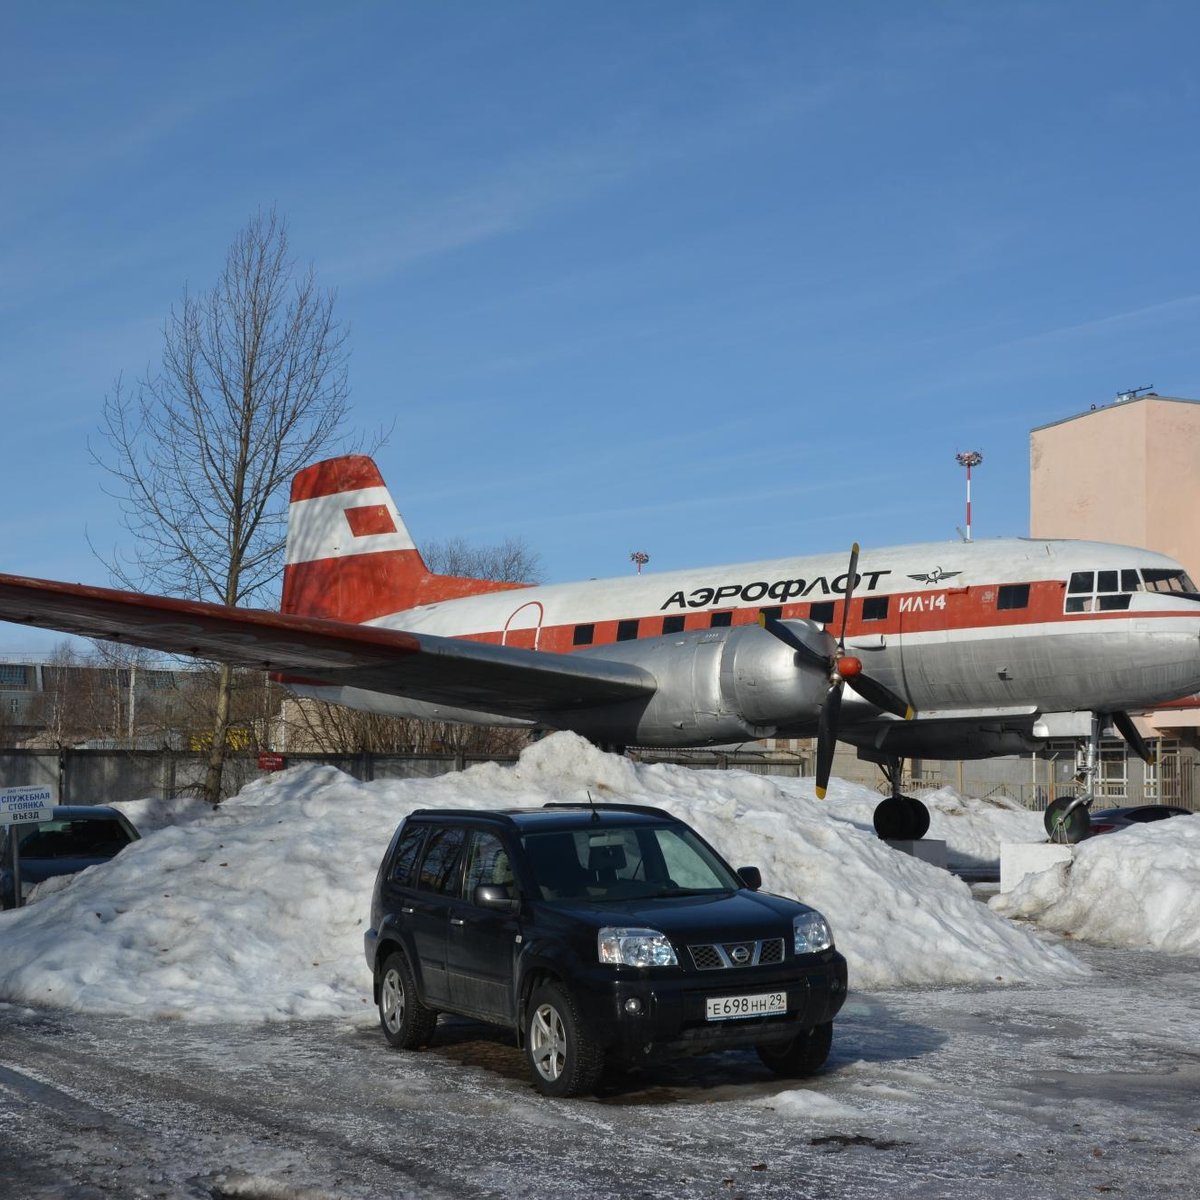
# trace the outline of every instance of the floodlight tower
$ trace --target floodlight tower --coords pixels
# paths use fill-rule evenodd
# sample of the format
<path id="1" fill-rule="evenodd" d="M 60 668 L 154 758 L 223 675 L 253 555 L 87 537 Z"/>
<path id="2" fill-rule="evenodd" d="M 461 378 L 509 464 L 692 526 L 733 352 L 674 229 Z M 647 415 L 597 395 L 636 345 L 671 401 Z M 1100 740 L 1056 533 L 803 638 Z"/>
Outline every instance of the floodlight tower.
<path id="1" fill-rule="evenodd" d="M 636 564 L 637 574 L 641 575 L 642 567 L 650 561 L 650 556 L 643 551 L 638 550 L 630 555 L 630 560 Z"/>
<path id="2" fill-rule="evenodd" d="M 973 450 L 956 453 L 956 461 L 966 469 L 966 512 L 965 541 L 970 542 L 972 538 L 971 531 L 971 476 L 972 468 L 981 464 L 983 460 L 981 452 Z"/>

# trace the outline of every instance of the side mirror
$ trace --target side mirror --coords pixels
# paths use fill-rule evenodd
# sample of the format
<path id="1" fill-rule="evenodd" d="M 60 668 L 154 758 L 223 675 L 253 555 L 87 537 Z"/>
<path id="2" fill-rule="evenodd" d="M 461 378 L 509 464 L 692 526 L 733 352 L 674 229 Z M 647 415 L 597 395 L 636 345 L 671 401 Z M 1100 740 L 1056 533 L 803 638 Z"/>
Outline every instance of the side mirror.
<path id="1" fill-rule="evenodd" d="M 738 869 L 737 873 L 745 886 L 749 889 L 755 891 L 759 890 L 762 885 L 762 878 L 760 869 L 755 866 L 745 866 Z"/>
<path id="2" fill-rule="evenodd" d="M 518 905 L 510 885 L 485 885 L 481 884 L 475 887 L 472 898 L 475 905 L 479 907 L 504 910 L 512 910 Z"/>

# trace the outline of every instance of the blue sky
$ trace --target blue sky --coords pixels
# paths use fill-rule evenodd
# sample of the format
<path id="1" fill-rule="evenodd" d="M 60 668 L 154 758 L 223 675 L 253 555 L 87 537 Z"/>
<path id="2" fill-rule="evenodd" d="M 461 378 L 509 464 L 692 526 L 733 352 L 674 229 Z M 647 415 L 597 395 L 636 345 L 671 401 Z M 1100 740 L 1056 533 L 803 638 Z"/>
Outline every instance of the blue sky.
<path id="1" fill-rule="evenodd" d="M 256 208 L 274 205 L 289 221 L 293 250 L 337 296 L 337 312 L 349 326 L 355 428 L 395 428 L 377 458 L 418 541 L 460 535 L 484 544 L 519 534 L 540 554 L 548 581 L 625 573 L 634 549 L 651 554 L 650 570 L 954 536 L 963 519 L 964 476 L 954 452 L 983 450 L 973 487 L 976 538 L 1028 532 L 1028 431 L 1140 385 L 1199 399 L 1200 250 L 1197 237 L 1200 7 L 1182 3 L 712 3 L 68 4 L 7 4 L 0 28 L 3 170 L 0 180 L 0 383 L 6 439 L 0 570 L 107 583 L 87 539 L 107 551 L 125 537 L 91 458 L 104 393 L 158 359 L 164 318 L 184 290 L 210 287 L 233 237 Z M 3 626 L 0 650 L 53 641 Z"/>

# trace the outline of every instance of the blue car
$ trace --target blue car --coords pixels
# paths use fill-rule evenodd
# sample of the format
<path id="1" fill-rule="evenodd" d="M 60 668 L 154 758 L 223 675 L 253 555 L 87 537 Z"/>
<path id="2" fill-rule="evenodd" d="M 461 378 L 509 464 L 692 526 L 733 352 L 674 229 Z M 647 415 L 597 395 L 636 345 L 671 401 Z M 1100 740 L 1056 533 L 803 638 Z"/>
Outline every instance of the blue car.
<path id="1" fill-rule="evenodd" d="M 17 824 L 0 828 L 0 907 L 7 909 L 16 907 L 17 901 L 13 885 L 12 856 L 12 838 L 17 837 L 22 900 L 34 885 L 54 876 L 72 874 L 111 859 L 139 835 L 127 818 L 113 807 L 98 806 L 56 806 L 51 818 L 42 822 Z"/>

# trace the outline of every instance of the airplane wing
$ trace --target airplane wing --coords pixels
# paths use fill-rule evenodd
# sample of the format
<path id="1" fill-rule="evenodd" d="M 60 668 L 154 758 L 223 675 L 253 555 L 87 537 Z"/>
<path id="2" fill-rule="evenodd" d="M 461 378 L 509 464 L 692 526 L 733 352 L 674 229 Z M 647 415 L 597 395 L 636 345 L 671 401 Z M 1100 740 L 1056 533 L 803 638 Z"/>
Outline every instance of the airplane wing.
<path id="1" fill-rule="evenodd" d="M 633 665 L 587 657 L 562 655 L 363 625 L 0 574 L 0 619 L 74 634 L 289 675 L 312 682 L 361 688 L 461 708 L 535 720 L 546 710 L 589 708 L 652 696 L 657 686 L 652 674 Z"/>

